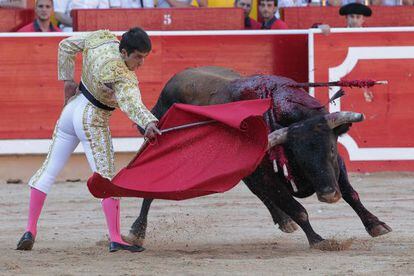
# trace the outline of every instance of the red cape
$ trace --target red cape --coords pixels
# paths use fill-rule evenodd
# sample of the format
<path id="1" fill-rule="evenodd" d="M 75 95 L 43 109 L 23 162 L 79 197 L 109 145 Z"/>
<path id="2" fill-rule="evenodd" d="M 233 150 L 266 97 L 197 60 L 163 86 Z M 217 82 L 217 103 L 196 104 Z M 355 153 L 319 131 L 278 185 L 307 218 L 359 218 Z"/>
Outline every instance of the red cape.
<path id="1" fill-rule="evenodd" d="M 261 161 L 267 149 L 268 134 L 267 127 L 263 119 L 263 115 L 270 107 L 270 99 L 242 101 L 220 105 L 200 106 L 174 104 L 160 120 L 159 125 L 160 130 L 186 124 L 210 120 L 218 121 L 209 124 L 163 133 L 154 144 L 148 144 L 131 162 L 127 167 L 123 169 L 110 181 L 96 173 L 89 179 L 87 184 L 90 191 L 97 198 L 116 197 L 137 197 L 180 200 L 226 191 L 232 188 L 244 177 L 252 173 Z"/>

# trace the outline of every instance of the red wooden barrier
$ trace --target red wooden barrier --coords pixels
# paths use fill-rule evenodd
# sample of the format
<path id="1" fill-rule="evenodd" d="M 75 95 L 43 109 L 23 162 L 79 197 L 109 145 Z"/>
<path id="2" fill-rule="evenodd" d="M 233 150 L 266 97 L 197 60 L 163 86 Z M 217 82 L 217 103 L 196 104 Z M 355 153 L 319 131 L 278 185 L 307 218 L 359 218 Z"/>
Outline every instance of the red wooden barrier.
<path id="1" fill-rule="evenodd" d="M 152 33 L 153 51 L 142 68 L 137 72 L 140 82 L 144 102 L 150 107 L 154 104 L 164 84 L 175 73 L 188 67 L 210 65 L 231 67 L 245 75 L 261 73 L 284 75 L 300 81 L 306 81 L 308 72 L 310 80 L 321 81 L 333 81 L 341 78 L 389 80 L 389 84 L 385 86 L 376 86 L 366 91 L 362 89 L 345 89 L 347 94 L 334 105 L 329 105 L 330 111 L 349 110 L 365 113 L 366 120 L 353 126 L 347 135 L 340 137 L 340 150 L 346 158 L 351 171 L 388 171 L 414 170 L 414 109 L 410 106 L 414 99 L 414 46 L 414 28 L 384 29 L 333 30 L 332 35 L 310 34 L 309 67 L 308 71 L 308 63 L 307 34 L 286 34 L 286 32 L 199 32 L 183 32 L 159 34 Z M 62 106 L 62 83 L 56 80 L 57 46 L 64 34 L 55 34 L 51 36 L 26 37 L 0 35 L 0 100 L 3 114 L 0 118 L 0 139 L 33 139 L 38 138 L 49 139 L 54 125 Z M 136 137 L 136 129 L 126 117 L 118 111 L 111 119 L 111 128 L 115 137 Z M 326 102 L 329 95 L 336 91 L 319 88 L 314 93 L 322 102 Z M 79 80 L 79 66 L 76 76 Z"/>
<path id="2" fill-rule="evenodd" d="M 378 32 L 370 32 L 361 30 L 357 32 L 333 33 L 328 36 L 316 34 L 314 38 L 314 60 L 309 61 L 315 66 L 310 69 L 310 78 L 319 81 L 335 81 L 342 78 L 349 79 L 364 79 L 387 80 L 389 85 L 375 86 L 367 90 L 359 88 L 345 88 L 346 95 L 330 106 L 330 111 L 347 110 L 365 113 L 366 118 L 365 122 L 354 124 L 349 133 L 343 136 L 339 140 L 343 146 L 342 151 L 350 159 L 349 166 L 352 171 L 385 171 L 414 170 L 414 110 L 412 106 L 414 99 L 414 39 L 414 28 L 410 28 L 410 31 Z M 323 102 L 327 102 L 329 92 L 327 88 L 317 88 L 315 92 L 317 97 Z M 331 95 L 339 88 L 335 87 L 330 90 Z"/>
<path id="3" fill-rule="evenodd" d="M 315 23 L 323 23 L 328 24 L 333 27 L 346 27 L 346 22 L 344 16 L 339 16 L 339 7 L 293 7 L 289 8 L 283 8 L 283 14 L 284 20 L 288 25 L 290 29 L 308 29 Z M 365 27 L 380 27 L 403 26 L 414 26 L 413 18 L 414 10 L 414 6 L 397 6 L 393 7 L 379 6 L 371 6 L 374 15 L 366 19 Z"/>
<path id="4" fill-rule="evenodd" d="M 271 35 L 202 35 L 152 36 L 153 51 L 146 60 L 144 66 L 137 71 L 144 102 L 149 107 L 154 105 L 162 88 L 168 79 L 181 70 L 190 67 L 212 65 L 231 67 L 245 75 L 258 74 L 277 74 L 291 77 L 300 81 L 307 81 L 307 34 Z M 57 80 L 57 46 L 62 37 L 0 37 L 0 100 L 2 108 L 2 115 L 0 119 L 0 139 L 21 139 L 50 138 L 54 125 L 62 107 L 63 91 L 63 83 Z M 111 129 L 115 137 L 134 137 L 138 134 L 135 128 L 125 115 L 118 111 L 111 118 Z M 77 73 L 79 79 L 79 67 Z"/>
<path id="5" fill-rule="evenodd" d="M 144 9 L 85 9 L 72 11 L 73 21 L 73 26 L 75 31 L 91 31 L 101 29 L 107 29 L 115 31 L 124 31 L 135 26 L 139 26 L 147 30 L 237 30 L 244 29 L 244 17 L 242 9 L 232 8 L 175 8 L 171 9 L 161 8 L 148 8 Z"/>
<path id="6" fill-rule="evenodd" d="M 5 8 L 0 8 L 0 32 L 12 32 L 17 30 L 34 20 L 34 10 L 32 9 Z"/>

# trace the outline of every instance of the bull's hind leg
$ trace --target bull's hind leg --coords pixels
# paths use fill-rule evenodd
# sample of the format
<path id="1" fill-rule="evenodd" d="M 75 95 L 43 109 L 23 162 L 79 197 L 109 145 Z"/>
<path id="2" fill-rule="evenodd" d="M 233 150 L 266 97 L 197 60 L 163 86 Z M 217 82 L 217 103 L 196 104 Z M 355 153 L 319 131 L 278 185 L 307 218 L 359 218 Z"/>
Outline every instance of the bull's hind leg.
<path id="1" fill-rule="evenodd" d="M 253 193 L 259 197 L 260 194 L 265 194 L 271 201 L 274 205 L 278 207 L 298 224 L 306 234 L 308 241 L 311 247 L 316 247 L 325 240 L 315 232 L 311 226 L 309 221 L 307 212 L 303 206 L 297 201 L 291 195 L 284 185 L 283 180 L 276 174 L 262 165 L 260 165 L 253 174 L 246 178 L 244 180 L 246 184 Z"/>
<path id="2" fill-rule="evenodd" d="M 338 162 L 340 170 L 339 183 L 340 188 L 342 195 L 344 199 L 354 210 L 360 218 L 367 232 L 373 237 L 375 237 L 386 234 L 392 231 L 391 227 L 390 227 L 385 223 L 381 221 L 364 207 L 360 200 L 358 193 L 354 190 L 349 181 L 347 171 L 344 162 L 340 156 L 338 156 Z"/>
<path id="3" fill-rule="evenodd" d="M 274 204 L 273 204 L 272 200 L 269 199 L 266 194 L 262 193 L 262 191 L 258 190 L 253 191 L 253 190 L 249 187 L 255 185 L 254 184 L 248 185 L 247 185 L 251 191 L 262 201 L 269 211 L 272 217 L 273 221 L 275 225 L 279 225 L 279 229 L 284 232 L 287 233 L 292 233 L 298 229 L 297 225 L 290 217 Z"/>
<path id="4" fill-rule="evenodd" d="M 132 225 L 129 233 L 128 236 L 124 236 L 123 239 L 127 242 L 131 244 L 142 246 L 145 240 L 147 225 L 147 219 L 150 207 L 153 200 L 154 199 L 144 199 L 141 208 L 140 214 L 138 218 L 136 219 Z"/>

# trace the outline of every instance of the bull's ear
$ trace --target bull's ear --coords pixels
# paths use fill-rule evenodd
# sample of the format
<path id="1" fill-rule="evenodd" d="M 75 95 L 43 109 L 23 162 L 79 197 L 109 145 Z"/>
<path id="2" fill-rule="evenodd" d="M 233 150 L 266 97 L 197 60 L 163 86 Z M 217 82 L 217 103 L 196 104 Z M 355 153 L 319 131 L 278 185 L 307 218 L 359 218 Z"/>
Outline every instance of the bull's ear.
<path id="1" fill-rule="evenodd" d="M 339 136 L 349 131 L 349 130 L 352 125 L 352 123 L 345 123 L 347 124 L 343 124 L 333 129 L 333 133 L 334 132 L 336 136 Z"/>

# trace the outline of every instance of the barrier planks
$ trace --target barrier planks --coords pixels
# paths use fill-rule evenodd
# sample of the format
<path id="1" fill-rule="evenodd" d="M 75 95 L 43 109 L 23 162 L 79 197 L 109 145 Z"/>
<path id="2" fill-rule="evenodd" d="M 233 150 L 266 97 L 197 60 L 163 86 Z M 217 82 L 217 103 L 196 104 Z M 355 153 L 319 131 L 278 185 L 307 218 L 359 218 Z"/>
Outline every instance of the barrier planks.
<path id="1" fill-rule="evenodd" d="M 359 88 L 344 88 L 346 95 L 328 106 L 331 112 L 345 110 L 360 112 L 364 113 L 366 118 L 364 122 L 354 124 L 348 134 L 342 136 L 339 140 L 343 147 L 342 151 L 349 159 L 350 169 L 354 171 L 392 171 L 405 170 L 412 171 L 414 167 L 414 110 L 411 105 L 414 100 L 414 92 L 412 88 L 414 84 L 414 28 L 398 31 L 364 31 L 352 32 L 351 30 L 343 31 L 326 36 L 319 34 L 315 34 L 313 41 L 314 68 L 310 68 L 310 78 L 319 81 L 335 81 L 341 79 L 363 79 L 388 80 L 388 85 L 375 86 L 369 89 Z M 315 89 L 315 96 L 323 102 L 327 101 L 328 97 L 337 91 L 338 87 Z"/>

